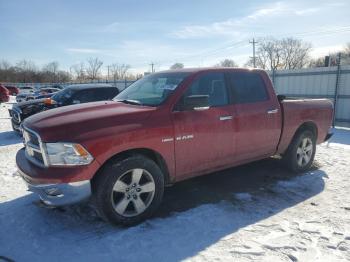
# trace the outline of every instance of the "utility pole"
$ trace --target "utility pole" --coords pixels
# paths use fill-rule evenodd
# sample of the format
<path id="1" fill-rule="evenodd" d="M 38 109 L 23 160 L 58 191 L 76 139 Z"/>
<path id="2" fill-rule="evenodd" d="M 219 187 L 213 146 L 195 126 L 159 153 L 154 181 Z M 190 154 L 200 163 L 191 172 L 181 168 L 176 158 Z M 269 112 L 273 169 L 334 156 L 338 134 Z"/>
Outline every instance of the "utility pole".
<path id="1" fill-rule="evenodd" d="M 256 59 L 255 50 L 255 46 L 258 42 L 257 43 L 253 37 L 253 41 L 249 41 L 249 43 L 253 45 L 253 58 L 252 56 L 253 60 L 253 67 L 256 68 Z"/>
<path id="2" fill-rule="evenodd" d="M 110 66 L 108 64 L 107 69 L 107 81 L 106 81 L 108 84 L 109 78 Z"/>
<path id="3" fill-rule="evenodd" d="M 152 61 L 150 65 L 151 65 L 151 72 L 154 73 L 154 63 Z"/>

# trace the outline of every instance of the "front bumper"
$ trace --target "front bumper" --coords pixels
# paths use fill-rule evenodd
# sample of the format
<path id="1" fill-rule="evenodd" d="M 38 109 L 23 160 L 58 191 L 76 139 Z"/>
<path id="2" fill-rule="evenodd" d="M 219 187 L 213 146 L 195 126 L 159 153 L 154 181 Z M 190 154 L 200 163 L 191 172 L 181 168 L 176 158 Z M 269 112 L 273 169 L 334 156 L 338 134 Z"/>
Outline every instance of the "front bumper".
<path id="1" fill-rule="evenodd" d="M 47 205 L 56 206 L 68 205 L 84 201 L 91 196 L 91 186 L 90 181 L 100 166 L 98 164 L 95 160 L 89 166 L 81 166 L 64 168 L 60 167 L 41 167 L 34 164 L 26 158 L 24 148 L 17 152 L 16 158 L 16 162 L 18 169 L 18 173 L 24 180 L 28 186 L 29 190 L 38 194 L 40 197 Z"/>
<path id="2" fill-rule="evenodd" d="M 18 174 L 23 178 L 27 185 L 29 190 L 39 195 L 40 199 L 47 205 L 52 206 L 62 206 L 69 205 L 81 202 L 88 199 L 91 195 L 91 187 L 90 180 L 81 181 L 77 182 L 56 184 L 32 184 L 27 175 L 22 172 L 23 171 L 18 170 Z"/>

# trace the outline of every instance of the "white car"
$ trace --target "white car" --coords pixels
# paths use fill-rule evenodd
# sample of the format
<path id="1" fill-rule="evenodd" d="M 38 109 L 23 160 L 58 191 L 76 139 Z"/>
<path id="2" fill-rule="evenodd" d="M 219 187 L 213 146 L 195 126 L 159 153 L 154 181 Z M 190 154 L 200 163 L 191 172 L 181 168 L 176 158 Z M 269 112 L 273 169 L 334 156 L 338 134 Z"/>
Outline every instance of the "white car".
<path id="1" fill-rule="evenodd" d="M 19 87 L 20 92 L 19 93 L 16 97 L 16 101 L 19 103 L 23 101 L 26 101 L 26 97 L 31 94 L 35 92 L 35 89 L 33 87 L 27 86 L 23 86 L 25 87 Z"/>

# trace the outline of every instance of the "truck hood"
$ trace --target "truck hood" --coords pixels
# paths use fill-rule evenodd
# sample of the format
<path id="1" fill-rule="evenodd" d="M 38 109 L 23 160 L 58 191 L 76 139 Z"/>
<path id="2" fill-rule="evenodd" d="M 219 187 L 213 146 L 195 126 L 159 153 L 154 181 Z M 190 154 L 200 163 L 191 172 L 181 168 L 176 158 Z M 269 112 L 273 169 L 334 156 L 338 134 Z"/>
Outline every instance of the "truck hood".
<path id="1" fill-rule="evenodd" d="M 26 119 L 22 125 L 38 133 L 44 142 L 67 141 L 77 141 L 84 137 L 94 134 L 103 135 L 111 132 L 116 133 L 121 127 L 125 132 L 125 129 L 134 127 L 141 124 L 156 108 L 136 105 L 131 105 L 113 101 L 102 101 L 62 107 L 42 112 Z"/>

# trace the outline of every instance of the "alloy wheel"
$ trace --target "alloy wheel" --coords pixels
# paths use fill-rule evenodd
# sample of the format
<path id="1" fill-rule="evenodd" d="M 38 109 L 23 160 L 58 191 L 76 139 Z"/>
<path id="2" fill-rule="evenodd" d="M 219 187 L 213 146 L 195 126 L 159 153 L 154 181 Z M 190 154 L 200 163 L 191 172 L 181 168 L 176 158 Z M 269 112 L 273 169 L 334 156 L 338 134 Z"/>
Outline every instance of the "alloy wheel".
<path id="1" fill-rule="evenodd" d="M 118 178 L 113 187 L 111 198 L 114 210 L 120 215 L 126 217 L 131 217 L 136 216 L 144 212 L 150 205 L 154 197 L 155 191 L 155 184 L 154 180 L 152 176 L 146 169 L 133 169 L 126 172 Z"/>
<path id="2" fill-rule="evenodd" d="M 313 150 L 313 143 L 311 139 L 307 137 L 302 139 L 297 149 L 297 162 L 300 167 L 303 167 L 307 165 L 310 161 L 312 156 Z"/>

